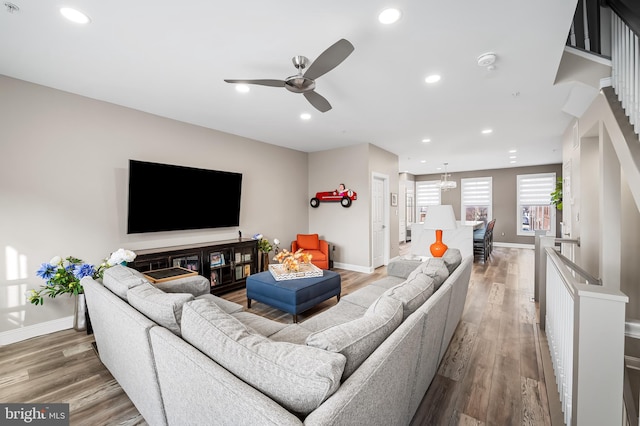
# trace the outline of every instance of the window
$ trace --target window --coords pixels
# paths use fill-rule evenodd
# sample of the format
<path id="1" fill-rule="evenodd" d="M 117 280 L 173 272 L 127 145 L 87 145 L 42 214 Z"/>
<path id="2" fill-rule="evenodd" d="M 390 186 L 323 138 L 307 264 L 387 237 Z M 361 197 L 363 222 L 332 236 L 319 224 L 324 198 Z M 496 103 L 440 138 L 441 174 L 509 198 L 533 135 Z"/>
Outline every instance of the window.
<path id="1" fill-rule="evenodd" d="M 554 206 L 550 204 L 551 198 L 550 194 L 555 190 L 556 173 L 543 173 L 539 174 L 517 175 L 517 198 L 518 202 L 517 211 L 517 221 L 518 225 L 517 234 L 522 236 L 535 235 L 535 231 L 542 230 L 546 231 L 547 235 L 551 236 L 555 236 L 555 210 Z"/>
<path id="2" fill-rule="evenodd" d="M 463 221 L 483 221 L 485 225 L 492 219 L 492 177 L 482 177 L 476 178 L 461 179 L 461 217 Z"/>
<path id="3" fill-rule="evenodd" d="M 424 222 L 426 215 L 426 210 L 429 205 L 439 205 L 441 202 L 441 192 L 438 183 L 440 181 L 418 181 L 416 184 L 416 210 L 418 222 Z"/>

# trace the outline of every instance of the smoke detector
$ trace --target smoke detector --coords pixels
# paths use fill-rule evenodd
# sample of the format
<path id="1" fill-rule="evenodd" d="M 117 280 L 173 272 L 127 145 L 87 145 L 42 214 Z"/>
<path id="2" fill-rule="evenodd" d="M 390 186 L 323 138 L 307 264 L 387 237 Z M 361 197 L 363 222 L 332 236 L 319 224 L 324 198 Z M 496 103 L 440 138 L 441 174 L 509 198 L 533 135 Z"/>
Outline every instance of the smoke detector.
<path id="1" fill-rule="evenodd" d="M 494 53 L 487 53 L 480 55 L 477 60 L 477 62 L 478 66 L 485 67 L 492 67 L 495 62 L 497 58 L 496 54 Z"/>

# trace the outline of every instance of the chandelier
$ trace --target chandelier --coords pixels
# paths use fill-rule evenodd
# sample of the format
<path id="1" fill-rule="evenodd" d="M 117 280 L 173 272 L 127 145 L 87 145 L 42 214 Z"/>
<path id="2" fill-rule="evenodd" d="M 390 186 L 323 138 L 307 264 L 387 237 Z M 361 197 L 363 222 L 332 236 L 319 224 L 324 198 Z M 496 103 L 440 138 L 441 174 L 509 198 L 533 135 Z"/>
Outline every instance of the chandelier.
<path id="1" fill-rule="evenodd" d="M 441 174 L 441 179 L 438 183 L 438 187 L 443 191 L 448 191 L 449 189 L 453 189 L 457 187 L 457 183 L 456 182 L 452 180 L 447 180 L 449 179 L 451 175 L 447 173 L 447 167 L 448 163 L 443 163 L 445 168 L 445 172 L 442 176 Z"/>

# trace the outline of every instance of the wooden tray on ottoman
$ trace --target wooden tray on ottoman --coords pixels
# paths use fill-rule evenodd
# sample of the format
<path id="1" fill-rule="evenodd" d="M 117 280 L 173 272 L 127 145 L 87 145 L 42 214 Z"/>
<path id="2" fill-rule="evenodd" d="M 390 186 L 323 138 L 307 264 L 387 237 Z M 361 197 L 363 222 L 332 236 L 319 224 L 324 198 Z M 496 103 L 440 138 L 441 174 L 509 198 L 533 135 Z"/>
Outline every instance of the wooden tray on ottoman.
<path id="1" fill-rule="evenodd" d="M 189 276 L 197 275 L 197 272 L 195 271 L 180 267 L 172 267 L 168 268 L 147 271 L 142 274 L 151 282 L 154 283 L 159 283 L 168 281 Z"/>

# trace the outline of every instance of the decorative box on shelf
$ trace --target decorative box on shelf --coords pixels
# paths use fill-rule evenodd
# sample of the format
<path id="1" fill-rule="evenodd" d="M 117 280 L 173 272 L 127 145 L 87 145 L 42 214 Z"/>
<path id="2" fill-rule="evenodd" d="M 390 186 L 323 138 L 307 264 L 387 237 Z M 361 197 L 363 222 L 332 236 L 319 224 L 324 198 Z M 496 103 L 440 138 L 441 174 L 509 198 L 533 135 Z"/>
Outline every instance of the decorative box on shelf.
<path id="1" fill-rule="evenodd" d="M 299 266 L 300 271 L 289 271 L 285 269 L 284 265 L 280 264 L 269 264 L 269 270 L 276 281 L 281 281 L 294 279 L 316 277 L 320 277 L 324 275 L 321 269 L 310 263 L 306 264 L 304 263 Z"/>

